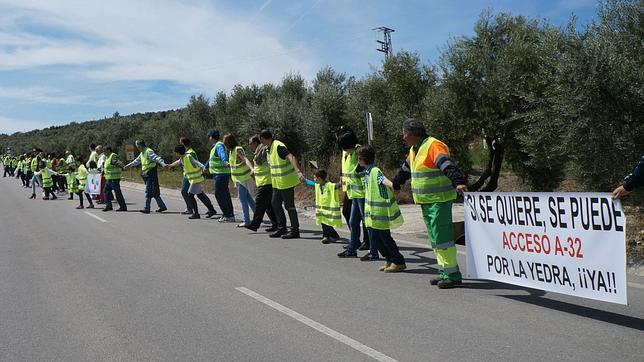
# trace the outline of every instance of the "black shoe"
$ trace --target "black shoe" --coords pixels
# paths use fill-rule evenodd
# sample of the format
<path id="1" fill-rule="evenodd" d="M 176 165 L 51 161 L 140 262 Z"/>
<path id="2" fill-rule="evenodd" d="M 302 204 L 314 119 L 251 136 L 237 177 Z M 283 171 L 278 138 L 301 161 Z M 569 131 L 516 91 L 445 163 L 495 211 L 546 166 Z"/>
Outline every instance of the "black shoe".
<path id="1" fill-rule="evenodd" d="M 273 233 L 268 236 L 272 238 L 277 238 L 281 237 L 286 234 L 288 233 L 286 229 L 278 229 Z"/>
<path id="2" fill-rule="evenodd" d="M 34 199 L 37 197 L 35 196 L 37 195 L 33 194 L 28 198 L 30 199 Z"/>
<path id="3" fill-rule="evenodd" d="M 368 250 L 369 248 L 369 243 L 367 242 L 362 242 L 358 249 L 356 250 L 363 251 Z"/>
<path id="4" fill-rule="evenodd" d="M 438 288 L 443 289 L 448 289 L 453 288 L 462 283 L 460 282 L 462 281 L 455 281 L 448 279 L 444 280 L 441 280 L 437 282 L 437 284 Z"/>
<path id="5" fill-rule="evenodd" d="M 263 230 L 266 232 L 272 232 L 270 233 L 277 231 L 278 229 L 278 227 L 276 226 L 272 226 Z"/>
<path id="6" fill-rule="evenodd" d="M 43 197 L 43 200 L 50 200 L 50 198 L 48 197 Z"/>
<path id="7" fill-rule="evenodd" d="M 215 211 L 208 211 L 205 215 L 206 218 L 210 218 L 216 215 L 218 213 Z"/>
<path id="8" fill-rule="evenodd" d="M 359 259 L 362 261 L 376 261 L 380 259 L 378 255 L 375 255 L 375 256 L 370 253 L 368 253 L 366 254 Z"/>
<path id="9" fill-rule="evenodd" d="M 56 200 L 58 197 L 57 198 L 54 194 L 51 198 L 51 200 Z"/>
<path id="10" fill-rule="evenodd" d="M 114 211 L 118 212 L 127 212 L 127 208 L 120 208 Z"/>
<path id="11" fill-rule="evenodd" d="M 67 200 L 73 200 L 73 197 L 68 197 Z"/>
<path id="12" fill-rule="evenodd" d="M 347 249 L 342 252 L 337 254 L 338 257 L 343 258 L 356 258 L 357 256 L 357 252 L 355 251 L 351 251 Z"/>
<path id="13" fill-rule="evenodd" d="M 150 210 L 148 209 L 142 209 L 138 211 L 141 213 L 146 214 L 150 214 Z M 119 211 L 118 209 L 117 211 Z"/>
<path id="14" fill-rule="evenodd" d="M 194 213 L 191 211 L 186 210 L 180 213 L 183 215 L 191 215 Z"/>
<path id="15" fill-rule="evenodd" d="M 299 239 L 300 237 L 299 231 L 295 230 L 296 231 L 291 231 L 281 236 L 282 239 Z"/>
<path id="16" fill-rule="evenodd" d="M 102 211 L 104 212 L 111 211 L 114 209 L 112 207 L 106 207 L 101 210 Z"/>
<path id="17" fill-rule="evenodd" d="M 443 279 L 439 276 L 435 277 L 434 276 L 431 280 L 430 278 L 430 285 L 436 285 Z"/>
<path id="18" fill-rule="evenodd" d="M 157 213 L 163 213 L 161 212 L 167 211 L 167 207 L 162 207 L 164 208 L 160 208 L 154 211 Z"/>
<path id="19" fill-rule="evenodd" d="M 254 232 L 257 232 L 258 229 L 254 227 L 249 224 L 243 226 L 245 227 L 245 228 Z"/>
<path id="20" fill-rule="evenodd" d="M 200 219 L 200 214 L 193 214 L 189 217 L 187 218 L 189 219 Z"/>

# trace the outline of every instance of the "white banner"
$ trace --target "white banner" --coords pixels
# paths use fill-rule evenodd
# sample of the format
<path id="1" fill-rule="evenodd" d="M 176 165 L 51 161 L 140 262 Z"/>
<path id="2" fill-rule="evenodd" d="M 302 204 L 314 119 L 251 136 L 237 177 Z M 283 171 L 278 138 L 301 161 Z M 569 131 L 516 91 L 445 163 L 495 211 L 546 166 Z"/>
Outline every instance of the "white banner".
<path id="1" fill-rule="evenodd" d="M 625 217 L 620 201 L 612 199 L 609 193 L 483 193 L 471 192 L 465 194 L 465 223 L 468 277 L 493 280 L 537 289 L 627 305 L 626 253 L 625 238 Z"/>
<path id="2" fill-rule="evenodd" d="M 90 194 L 96 195 L 100 194 L 100 185 L 101 175 L 98 173 L 88 173 L 87 178 L 86 187 L 86 191 Z"/>

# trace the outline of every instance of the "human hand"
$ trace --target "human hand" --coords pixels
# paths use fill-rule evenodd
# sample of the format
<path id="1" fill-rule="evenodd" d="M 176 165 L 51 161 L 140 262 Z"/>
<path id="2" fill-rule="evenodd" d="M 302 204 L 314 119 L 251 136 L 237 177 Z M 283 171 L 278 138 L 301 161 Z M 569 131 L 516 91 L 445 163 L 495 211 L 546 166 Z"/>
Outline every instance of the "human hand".
<path id="1" fill-rule="evenodd" d="M 302 172 L 301 171 L 297 171 L 298 176 L 300 181 L 305 183 L 306 179 Z"/>
<path id="2" fill-rule="evenodd" d="M 468 191 L 468 189 L 466 185 L 462 184 L 457 186 L 456 185 L 456 189 L 458 193 L 462 195 L 463 194 Z"/>
<path id="3" fill-rule="evenodd" d="M 631 193 L 631 191 L 626 190 L 623 185 L 618 187 L 612 192 L 612 195 L 613 199 L 619 199 Z"/>

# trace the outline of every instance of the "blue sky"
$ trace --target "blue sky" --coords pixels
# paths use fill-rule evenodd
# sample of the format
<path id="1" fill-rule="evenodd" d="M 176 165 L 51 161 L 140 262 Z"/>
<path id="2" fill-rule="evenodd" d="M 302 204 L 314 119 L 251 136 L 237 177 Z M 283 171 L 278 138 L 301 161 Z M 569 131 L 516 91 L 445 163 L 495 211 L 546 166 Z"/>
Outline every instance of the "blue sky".
<path id="1" fill-rule="evenodd" d="M 296 72 L 310 80 L 322 66 L 330 65 L 339 71 L 360 77 L 381 61 L 383 55 L 375 50 L 381 35 L 370 29 L 381 26 L 393 28 L 392 40 L 394 51 L 402 49 L 417 51 L 424 61 L 436 62 L 442 48 L 451 37 L 471 35 L 474 22 L 483 10 L 504 11 L 549 21 L 557 25 L 564 25 L 573 13 L 583 25 L 596 16 L 596 0 L 490 1 L 377 0 L 367 1 L 329 0 L 239 0 L 235 1 L 195 0 L 115 0 L 105 1 L 83 0 L 0 0 L 0 133 L 10 133 L 107 117 L 118 111 L 121 115 L 183 107 L 192 94 L 203 94 L 211 98 L 220 90 L 228 92 L 234 84 L 279 82 L 285 73 Z"/>

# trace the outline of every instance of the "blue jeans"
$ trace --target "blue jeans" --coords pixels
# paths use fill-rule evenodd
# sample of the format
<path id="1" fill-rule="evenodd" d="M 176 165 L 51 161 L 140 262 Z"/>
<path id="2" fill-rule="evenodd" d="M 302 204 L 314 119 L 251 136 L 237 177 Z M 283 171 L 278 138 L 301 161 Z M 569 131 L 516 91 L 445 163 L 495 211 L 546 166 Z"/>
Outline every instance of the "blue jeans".
<path id="1" fill-rule="evenodd" d="M 192 207 L 192 201 L 190 197 L 189 198 L 188 190 L 190 185 L 188 180 L 185 176 L 182 180 L 180 188 L 182 197 L 183 198 L 186 205 L 186 210 L 187 212 L 191 213 L 193 212 Z"/>
<path id="2" fill-rule="evenodd" d="M 117 202 L 118 202 L 120 209 L 126 210 L 127 208 L 120 186 L 120 180 L 106 180 L 106 184 L 104 190 L 105 200 L 105 204 L 106 208 L 112 208 L 112 190 L 115 193 Z"/>
<path id="3" fill-rule="evenodd" d="M 361 224 L 364 220 L 365 200 L 364 198 L 358 198 L 350 200 L 352 203 L 349 223 L 350 231 L 350 239 L 349 243 L 348 250 L 352 251 L 356 251 L 360 245 Z M 373 243 L 370 242 L 369 245 L 370 249 L 370 253 L 375 256 L 378 255 L 378 251 Z M 369 235 L 362 235 L 365 241 L 369 239 Z M 367 228 L 364 228 L 365 233 Z"/>
<path id="4" fill-rule="evenodd" d="M 229 189 L 228 188 L 230 178 L 230 174 L 224 175 L 213 175 L 214 183 L 214 191 L 215 197 L 224 217 L 234 217 L 234 211 Z"/>
<path id="5" fill-rule="evenodd" d="M 375 245 L 377 249 L 385 258 L 387 262 L 393 263 L 398 265 L 405 264 L 404 258 L 400 252 L 395 241 L 391 236 L 390 230 L 382 230 L 367 228 L 369 235 L 371 245 Z"/>
<path id="6" fill-rule="evenodd" d="M 151 200 L 154 199 L 161 210 L 167 208 L 159 194 L 158 186 L 154 183 L 159 181 L 156 180 L 156 176 L 152 177 L 148 177 L 144 178 L 145 184 L 146 185 L 144 195 L 145 199 L 145 203 L 144 210 L 150 210 L 151 204 Z"/>
<path id="7" fill-rule="evenodd" d="M 32 177 L 31 181 L 32 183 L 32 194 L 35 194 L 36 192 L 36 187 L 42 187 L 42 182 L 39 175 L 35 175 L 35 173 Z"/>
<path id="8" fill-rule="evenodd" d="M 238 181 L 236 185 L 238 192 L 238 196 L 241 204 L 243 216 L 243 222 L 246 224 L 250 224 L 249 207 L 255 213 L 255 201 L 253 197 L 249 192 L 247 188 L 240 183 Z"/>

